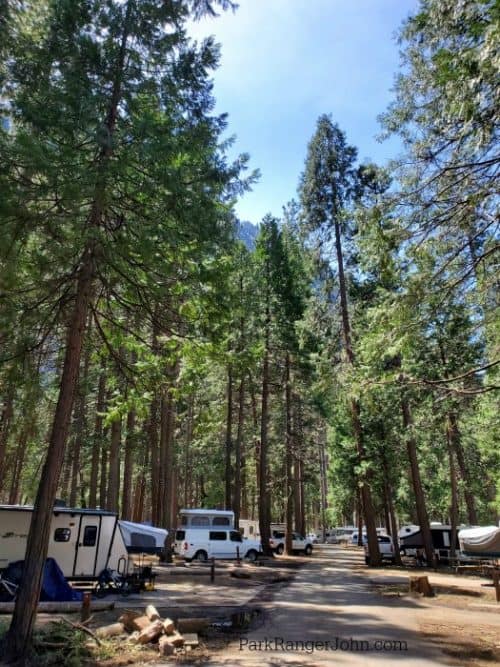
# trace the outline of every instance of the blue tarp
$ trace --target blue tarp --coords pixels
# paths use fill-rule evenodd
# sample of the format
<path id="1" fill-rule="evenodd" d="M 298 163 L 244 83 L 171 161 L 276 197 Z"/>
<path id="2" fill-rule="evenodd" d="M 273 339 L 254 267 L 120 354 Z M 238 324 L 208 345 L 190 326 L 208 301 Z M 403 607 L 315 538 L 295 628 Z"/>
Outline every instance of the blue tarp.
<path id="1" fill-rule="evenodd" d="M 49 557 L 45 563 L 40 597 L 40 601 L 78 601 L 82 600 L 82 593 L 73 590 L 66 580 L 55 559 Z M 19 584 L 22 578 L 22 573 L 24 561 L 17 561 L 10 564 L 4 573 L 4 578 Z"/>

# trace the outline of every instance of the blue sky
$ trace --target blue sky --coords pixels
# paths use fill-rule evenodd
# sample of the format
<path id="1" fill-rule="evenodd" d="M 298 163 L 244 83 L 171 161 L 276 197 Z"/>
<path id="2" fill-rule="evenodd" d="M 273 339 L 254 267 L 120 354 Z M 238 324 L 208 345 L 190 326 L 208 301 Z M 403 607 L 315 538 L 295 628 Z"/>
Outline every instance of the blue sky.
<path id="1" fill-rule="evenodd" d="M 229 133 L 237 135 L 232 153 L 250 152 L 251 167 L 261 169 L 260 182 L 237 204 L 236 211 L 240 218 L 257 224 L 267 212 L 280 216 L 283 205 L 296 195 L 298 180 L 303 168 L 307 145 L 314 131 L 317 117 L 328 112 L 346 133 L 349 142 L 358 147 L 360 159 L 369 158 L 381 163 L 395 156 L 400 148 L 396 139 L 380 143 L 375 139 L 380 129 L 376 118 L 391 101 L 391 89 L 399 63 L 399 54 L 394 35 L 403 20 L 417 8 L 417 0 L 239 0 L 239 10 L 222 14 L 216 19 L 205 19 L 191 27 L 190 33 L 198 40 L 212 33 L 221 45 L 221 65 L 214 76 L 217 111 L 229 113 Z"/>

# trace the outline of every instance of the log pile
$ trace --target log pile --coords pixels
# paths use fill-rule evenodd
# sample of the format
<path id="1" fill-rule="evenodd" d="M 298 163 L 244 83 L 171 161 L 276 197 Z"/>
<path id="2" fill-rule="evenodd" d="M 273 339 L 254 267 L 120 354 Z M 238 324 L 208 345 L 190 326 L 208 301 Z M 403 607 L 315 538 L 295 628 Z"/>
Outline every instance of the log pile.
<path id="1" fill-rule="evenodd" d="M 117 622 L 110 625 L 100 627 L 95 630 L 95 636 L 101 639 L 124 635 L 128 635 L 128 640 L 134 643 L 144 645 L 157 644 L 160 656 L 170 656 L 183 651 L 188 651 L 199 644 L 197 632 L 201 632 L 208 627 L 209 621 L 204 618 L 181 619 L 176 623 L 168 618 L 162 618 L 157 609 L 152 605 L 148 605 L 143 614 L 133 611 L 127 611 L 121 615 Z"/>

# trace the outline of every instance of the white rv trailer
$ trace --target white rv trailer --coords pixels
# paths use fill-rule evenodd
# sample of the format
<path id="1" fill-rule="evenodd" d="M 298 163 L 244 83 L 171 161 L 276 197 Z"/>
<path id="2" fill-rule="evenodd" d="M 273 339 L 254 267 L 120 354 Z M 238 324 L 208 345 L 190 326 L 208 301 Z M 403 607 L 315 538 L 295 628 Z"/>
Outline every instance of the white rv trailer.
<path id="1" fill-rule="evenodd" d="M 143 541 L 151 543 L 153 537 L 148 536 L 151 528 L 137 524 L 128 524 L 128 529 L 122 532 L 116 513 L 95 509 L 80 509 L 55 506 L 53 511 L 47 556 L 55 559 L 67 579 L 88 579 L 98 577 L 99 573 L 106 567 L 123 572 L 128 571 L 129 565 L 128 553 L 133 546 L 139 546 L 137 534 L 145 532 L 146 536 Z M 24 559 L 28 534 L 33 510 L 33 506 L 0 505 L 0 570 L 5 569 L 10 563 Z M 163 543 L 168 531 L 155 530 L 156 543 L 162 539 L 158 532 L 163 532 Z M 146 543 L 140 551 L 148 551 Z"/>

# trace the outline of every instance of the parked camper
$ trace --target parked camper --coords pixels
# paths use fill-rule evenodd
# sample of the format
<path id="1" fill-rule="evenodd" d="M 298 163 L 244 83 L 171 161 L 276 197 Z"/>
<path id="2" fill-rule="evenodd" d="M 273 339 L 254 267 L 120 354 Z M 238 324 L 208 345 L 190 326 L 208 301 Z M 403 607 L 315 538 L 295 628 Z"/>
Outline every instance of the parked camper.
<path id="1" fill-rule="evenodd" d="M 493 559 L 500 559 L 500 527 L 494 526 L 488 526 L 484 527 L 478 527 L 461 529 L 458 535 L 461 550 L 468 558 Z"/>
<path id="2" fill-rule="evenodd" d="M 403 526 L 398 533 L 400 548 L 402 555 L 415 557 L 423 552 L 424 546 L 422 534 L 419 526 L 413 525 L 409 526 Z M 433 545 L 437 560 L 445 562 L 449 560 L 452 537 L 452 531 L 451 526 L 435 523 L 431 523 L 430 527 Z M 459 550 L 458 530 L 455 536 L 455 543 L 457 555 Z"/>
<path id="3" fill-rule="evenodd" d="M 126 526 L 123 531 L 115 513 L 103 510 L 70 508 L 55 506 L 53 510 L 47 557 L 54 558 L 67 579 L 88 579 L 97 578 L 100 572 L 106 568 L 126 573 L 129 567 L 128 553 L 138 551 L 151 553 L 152 540 L 155 539 L 155 550 L 161 542 L 162 548 L 167 534 L 166 530 L 154 529 L 155 537 L 151 535 L 151 527 L 125 522 Z M 24 560 L 29 529 L 33 510 L 33 506 L 0 505 L 0 570 L 5 569 L 14 561 Z"/>

